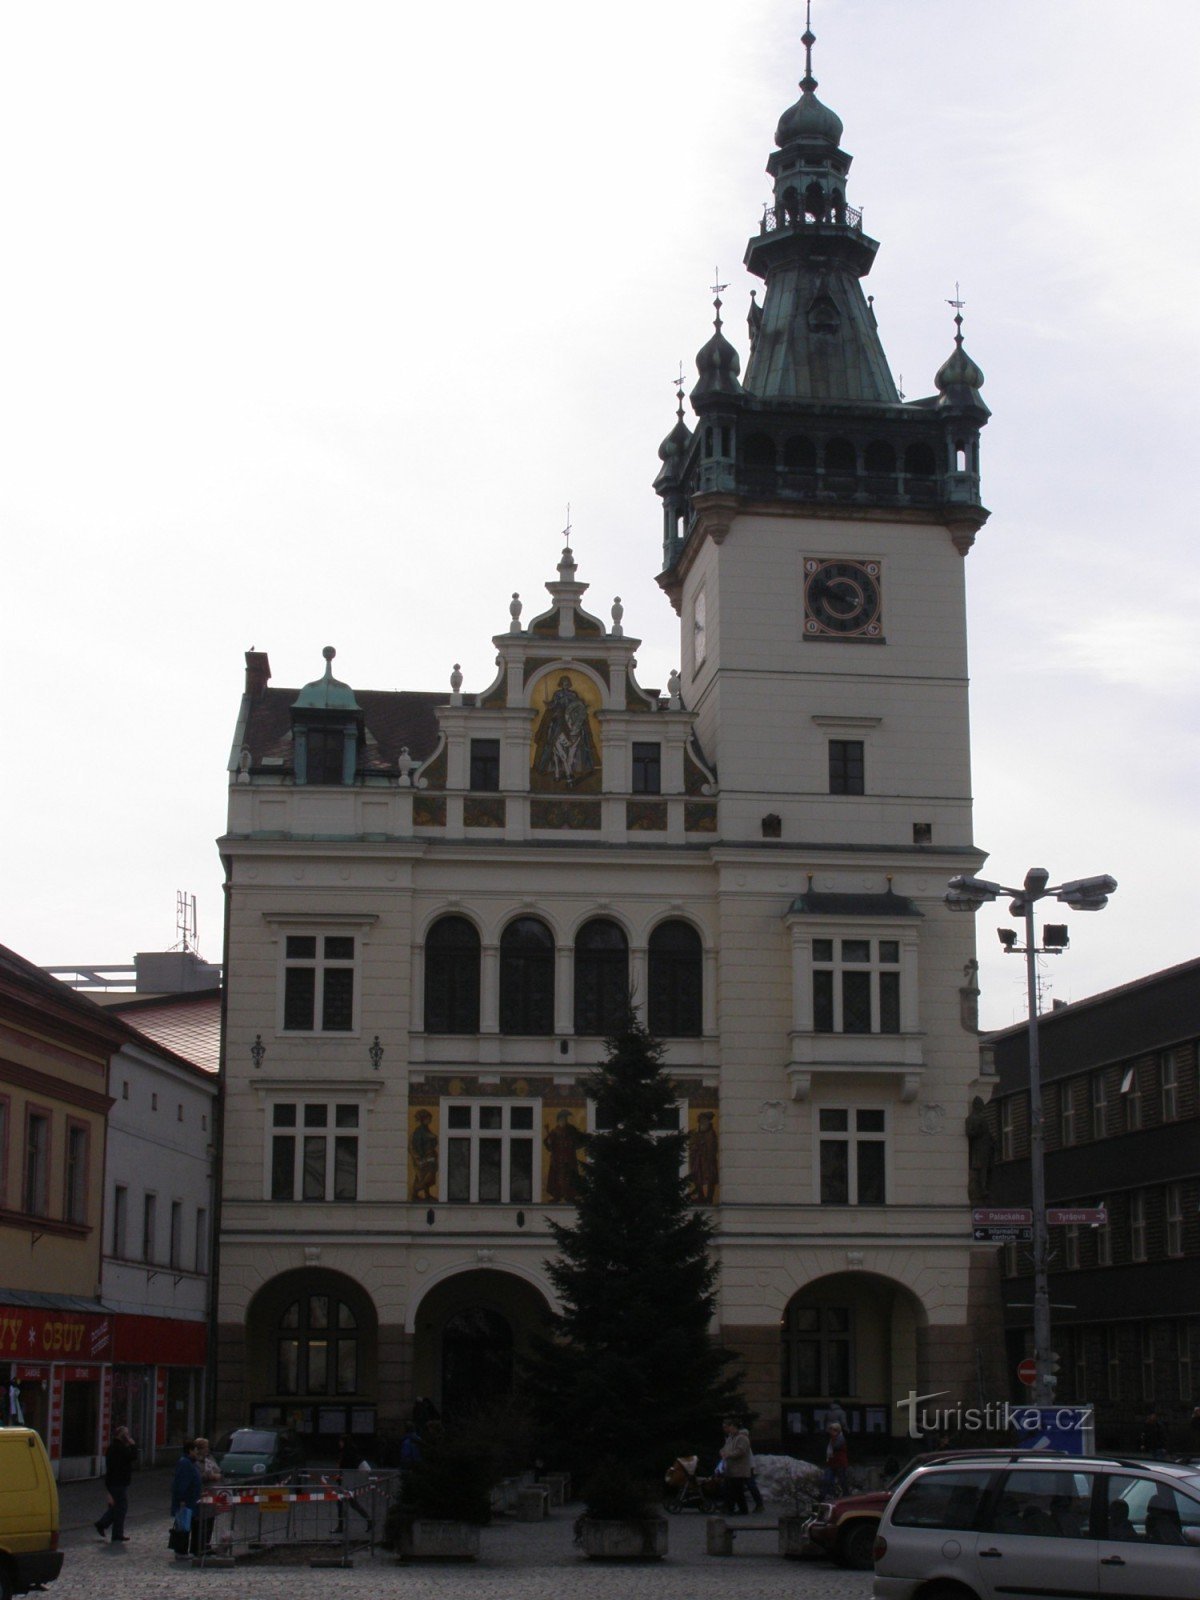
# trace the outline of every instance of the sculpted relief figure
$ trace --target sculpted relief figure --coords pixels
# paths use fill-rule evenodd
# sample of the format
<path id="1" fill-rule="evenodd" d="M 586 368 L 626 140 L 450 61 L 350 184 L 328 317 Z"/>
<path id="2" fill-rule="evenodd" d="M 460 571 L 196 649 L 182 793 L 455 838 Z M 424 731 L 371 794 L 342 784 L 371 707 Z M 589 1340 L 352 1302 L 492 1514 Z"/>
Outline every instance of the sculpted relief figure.
<path id="1" fill-rule="evenodd" d="M 536 738 L 535 770 L 571 787 L 589 776 L 597 768 L 596 752 L 590 729 L 587 704 L 572 686 L 569 676 L 565 674 L 559 678 L 555 692 L 547 699 Z"/>
<path id="2" fill-rule="evenodd" d="M 969 1158 L 968 1194 L 970 1202 L 974 1205 L 982 1204 L 987 1198 L 995 1152 L 995 1141 L 982 1097 L 977 1095 L 973 1100 L 971 1110 L 965 1122 L 965 1132 L 968 1140 Z"/>

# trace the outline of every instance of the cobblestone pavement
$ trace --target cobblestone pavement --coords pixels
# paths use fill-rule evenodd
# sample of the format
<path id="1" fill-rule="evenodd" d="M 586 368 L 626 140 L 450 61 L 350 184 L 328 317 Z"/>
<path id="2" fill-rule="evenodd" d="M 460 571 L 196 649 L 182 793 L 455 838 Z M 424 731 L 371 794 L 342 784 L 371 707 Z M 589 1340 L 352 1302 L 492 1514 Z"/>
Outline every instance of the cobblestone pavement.
<path id="1" fill-rule="evenodd" d="M 823 1561 L 790 1562 L 777 1556 L 772 1533 L 749 1534 L 739 1539 L 739 1553 L 731 1558 L 711 1558 L 704 1551 L 704 1517 L 690 1513 L 670 1518 L 670 1552 L 661 1563 L 631 1566 L 594 1563 L 582 1558 L 572 1543 L 572 1523 L 580 1507 L 556 1510 L 547 1522 L 527 1524 L 503 1520 L 483 1530 L 480 1560 L 468 1566 L 401 1565 L 384 1552 L 356 1554 L 354 1569 L 310 1569 L 306 1566 L 213 1568 L 204 1570 L 173 1560 L 166 1546 L 170 1474 L 157 1471 L 137 1475 L 132 1491 L 127 1544 L 115 1546 L 97 1539 L 92 1524 L 105 1504 L 101 1483 L 67 1484 L 61 1489 L 63 1575 L 46 1593 L 48 1600 L 317 1600 L 394 1594 L 421 1600 L 677 1600 L 753 1600 L 781 1594 L 801 1600 L 869 1600 L 871 1574 L 847 1572 Z"/>

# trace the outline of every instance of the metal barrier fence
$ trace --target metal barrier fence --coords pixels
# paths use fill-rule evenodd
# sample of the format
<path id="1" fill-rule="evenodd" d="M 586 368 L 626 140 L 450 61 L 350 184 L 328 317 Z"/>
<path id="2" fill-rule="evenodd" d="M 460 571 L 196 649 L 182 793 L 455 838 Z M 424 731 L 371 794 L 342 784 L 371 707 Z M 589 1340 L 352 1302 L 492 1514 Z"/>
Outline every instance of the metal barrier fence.
<path id="1" fill-rule="evenodd" d="M 294 1481 L 267 1484 L 215 1486 L 201 1497 L 196 1512 L 195 1558 L 199 1565 L 229 1565 L 258 1558 L 269 1560 L 272 1553 L 285 1547 L 298 1552 L 301 1561 L 306 1553 L 314 1564 L 350 1565 L 356 1550 L 372 1554 L 384 1527 L 387 1510 L 401 1487 L 399 1471 L 335 1470 L 294 1474 Z"/>

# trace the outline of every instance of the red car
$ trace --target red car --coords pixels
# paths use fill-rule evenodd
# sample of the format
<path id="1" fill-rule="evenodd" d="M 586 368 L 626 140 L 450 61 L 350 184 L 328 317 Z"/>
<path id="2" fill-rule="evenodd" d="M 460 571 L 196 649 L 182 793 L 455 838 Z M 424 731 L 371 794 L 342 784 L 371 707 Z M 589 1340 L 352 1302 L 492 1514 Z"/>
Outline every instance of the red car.
<path id="1" fill-rule="evenodd" d="M 805 1529 L 808 1540 L 823 1552 L 849 1567 L 869 1571 L 873 1566 L 873 1546 L 883 1512 L 893 1494 L 918 1467 L 958 1460 L 1019 1460 L 1028 1455 L 1043 1459 L 1058 1452 L 982 1448 L 975 1450 L 951 1450 L 919 1454 L 913 1457 L 884 1489 L 847 1496 L 820 1504 Z"/>

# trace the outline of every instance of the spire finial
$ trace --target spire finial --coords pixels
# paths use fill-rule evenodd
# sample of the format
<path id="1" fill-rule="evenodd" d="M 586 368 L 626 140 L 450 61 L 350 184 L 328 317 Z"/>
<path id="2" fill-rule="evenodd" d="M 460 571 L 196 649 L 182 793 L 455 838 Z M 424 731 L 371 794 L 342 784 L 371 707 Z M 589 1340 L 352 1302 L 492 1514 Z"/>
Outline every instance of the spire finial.
<path id="1" fill-rule="evenodd" d="M 332 662 L 337 653 L 333 646 L 328 645 L 323 648 L 322 654 L 326 664 L 324 677 L 326 682 L 332 682 Z"/>
<path id="2" fill-rule="evenodd" d="M 963 342 L 962 330 L 963 320 L 961 313 L 966 303 L 961 299 L 959 283 L 956 279 L 954 298 L 948 299 L 946 303 L 955 308 L 956 314 L 954 320 L 956 327 L 955 343 L 961 347 Z"/>
<path id="3" fill-rule="evenodd" d="M 714 308 L 716 312 L 715 326 L 719 331 L 722 325 L 720 313 L 722 302 L 720 296 L 729 287 L 728 283 L 719 282 L 719 268 L 714 267 L 714 284 L 710 286 L 714 296 Z"/>
<path id="4" fill-rule="evenodd" d="M 676 388 L 677 398 L 677 419 L 682 422 L 684 415 L 684 365 L 681 358 L 677 376 L 673 381 Z"/>
<path id="5" fill-rule="evenodd" d="M 813 76 L 812 67 L 812 47 L 815 42 L 815 36 L 812 31 L 811 24 L 811 0 L 807 0 L 806 9 L 806 28 L 801 41 L 805 47 L 806 58 L 804 78 L 800 81 L 800 86 L 803 91 L 810 93 L 816 89 L 818 80 Z"/>
<path id="6" fill-rule="evenodd" d="M 567 502 L 566 509 L 566 520 L 564 529 L 561 536 L 564 540 L 566 546 L 570 548 L 572 530 L 570 502 Z"/>

